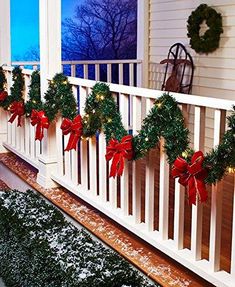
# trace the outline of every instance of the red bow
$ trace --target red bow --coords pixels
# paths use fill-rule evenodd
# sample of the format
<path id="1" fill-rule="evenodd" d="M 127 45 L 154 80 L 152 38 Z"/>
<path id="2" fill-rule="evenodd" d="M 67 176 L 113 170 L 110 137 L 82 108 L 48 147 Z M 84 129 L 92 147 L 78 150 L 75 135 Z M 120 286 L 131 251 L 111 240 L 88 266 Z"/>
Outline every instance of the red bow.
<path id="1" fill-rule="evenodd" d="M 1 93 L 0 91 L 0 101 L 3 101 L 7 98 L 8 94 L 6 91 L 2 91 Z"/>
<path id="2" fill-rule="evenodd" d="M 21 126 L 21 121 L 20 123 L 21 117 L 22 116 L 23 116 L 25 112 L 24 107 L 24 103 L 22 101 L 18 102 L 16 101 L 12 103 L 10 107 L 10 111 L 13 115 L 11 117 L 8 122 L 13 123 L 13 122 L 16 118 L 18 115 L 18 122 L 17 126 Z"/>
<path id="3" fill-rule="evenodd" d="M 174 178 L 179 177 L 179 183 L 183 185 L 183 186 L 187 186 L 188 195 L 189 199 L 189 204 L 193 204 L 196 205 L 196 197 L 198 196 L 201 202 L 205 202 L 207 199 L 207 193 L 205 183 L 204 181 L 207 175 L 206 171 L 203 167 L 204 156 L 202 152 L 200 151 L 194 153 L 191 160 L 191 165 L 186 162 L 183 158 L 179 157 L 176 159 L 173 165 L 172 171 L 172 175 Z"/>
<path id="4" fill-rule="evenodd" d="M 44 135 L 43 131 L 45 127 L 47 130 L 49 127 L 49 123 L 47 115 L 46 117 L 44 111 L 37 111 L 33 109 L 31 115 L 31 123 L 34 127 L 36 124 L 36 129 L 35 140 L 37 140 L 41 141 Z"/>
<path id="5" fill-rule="evenodd" d="M 68 143 L 66 148 L 65 151 L 70 151 L 68 150 L 74 149 L 76 150 L 78 140 L 79 140 L 82 134 L 82 119 L 80 115 L 77 115 L 72 122 L 69 118 L 64 118 L 62 122 L 61 127 L 63 135 L 66 135 L 70 133 L 70 135 Z"/>
<path id="6" fill-rule="evenodd" d="M 116 175 L 121 176 L 123 172 L 124 168 L 124 160 L 125 158 L 129 160 L 131 160 L 133 156 L 132 143 L 132 135 L 128 135 L 123 137 L 120 143 L 119 142 L 119 141 L 115 139 L 110 139 L 109 144 L 106 148 L 106 156 L 105 156 L 107 161 L 111 160 L 113 157 L 113 160 L 111 166 L 110 173 L 109 177 L 114 177 L 114 179 Z"/>

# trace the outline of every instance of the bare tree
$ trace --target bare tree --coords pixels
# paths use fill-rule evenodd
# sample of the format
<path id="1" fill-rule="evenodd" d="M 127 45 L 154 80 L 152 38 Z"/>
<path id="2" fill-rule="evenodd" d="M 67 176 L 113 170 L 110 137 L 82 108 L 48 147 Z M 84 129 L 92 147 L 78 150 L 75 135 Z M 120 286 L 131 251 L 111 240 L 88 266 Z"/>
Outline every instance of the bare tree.
<path id="1" fill-rule="evenodd" d="M 137 6 L 137 0 L 87 0 L 84 4 L 77 6 L 75 12 L 75 18 L 66 19 L 63 24 L 63 41 L 62 50 L 64 59 L 78 60 L 79 59 L 115 59 L 136 58 L 136 46 Z"/>

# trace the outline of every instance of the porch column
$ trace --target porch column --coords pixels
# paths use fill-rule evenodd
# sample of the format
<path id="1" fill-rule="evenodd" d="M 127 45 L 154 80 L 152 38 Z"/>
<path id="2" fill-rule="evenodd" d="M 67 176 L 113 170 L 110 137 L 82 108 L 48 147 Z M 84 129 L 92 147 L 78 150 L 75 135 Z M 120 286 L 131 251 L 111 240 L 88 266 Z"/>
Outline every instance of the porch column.
<path id="1" fill-rule="evenodd" d="M 149 1 L 138 0 L 137 5 L 137 55 L 137 59 L 142 60 L 142 65 L 138 65 L 137 74 L 137 86 L 140 87 L 148 88 L 148 84 L 149 56 L 149 5 L 150 7 Z"/>
<path id="2" fill-rule="evenodd" d="M 11 46 L 10 27 L 10 0 L 3 0 L 5 1 L 0 1 L 0 66 L 4 65 L 10 65 L 11 63 Z"/>
<path id="3" fill-rule="evenodd" d="M 57 73 L 61 72 L 61 0 L 39 0 L 39 5 L 40 33 L 40 63 L 41 85 L 41 97 L 43 98 L 46 91 L 48 87 L 48 78 L 52 77 Z M 51 123 L 49 128 L 47 132 L 45 133 L 45 137 L 42 142 L 42 154 L 39 158 L 39 171 L 37 181 L 42 186 L 47 188 L 56 186 L 55 182 L 51 178 L 51 173 L 55 171 L 57 167 L 56 130 L 56 123 Z"/>
<path id="4" fill-rule="evenodd" d="M 5 1 L 0 1 L 0 66 L 5 65 L 11 65 L 11 46 L 10 25 L 10 0 L 3 0 Z M 2 108 L 0 111 L 0 124 L 1 122 L 0 129 L 0 152 L 7 152 L 7 150 L 3 147 L 2 143 L 6 141 L 7 137 L 7 114 Z"/>

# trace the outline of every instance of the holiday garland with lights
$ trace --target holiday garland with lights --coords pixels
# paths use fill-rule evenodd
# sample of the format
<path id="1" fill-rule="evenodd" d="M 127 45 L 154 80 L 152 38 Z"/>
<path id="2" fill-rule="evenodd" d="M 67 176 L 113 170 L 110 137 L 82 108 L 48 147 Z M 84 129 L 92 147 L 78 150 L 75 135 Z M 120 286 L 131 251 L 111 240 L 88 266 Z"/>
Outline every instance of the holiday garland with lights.
<path id="1" fill-rule="evenodd" d="M 31 124 L 36 126 L 36 140 L 42 140 L 43 136 L 43 129 L 49 127 L 50 122 L 54 121 L 60 114 L 63 118 L 61 126 L 63 135 L 69 135 L 69 140 L 65 150 L 68 151 L 77 148 L 79 139 L 95 136 L 97 132 L 103 131 L 106 137 L 107 146 L 106 161 L 112 160 L 110 171 L 110 176 L 121 176 L 123 172 L 125 159 L 130 160 L 137 160 L 145 156 L 149 150 L 157 145 L 162 136 L 165 140 L 164 148 L 168 157 L 168 161 L 172 168 L 172 174 L 174 178 L 179 178 L 179 182 L 187 187 L 190 203 L 195 204 L 197 196 L 202 202 L 206 200 L 207 194 L 204 184 L 214 184 L 221 179 L 229 169 L 234 169 L 235 165 L 235 106 L 228 120 L 228 129 L 221 140 L 220 144 L 210 152 L 205 155 L 200 151 L 196 152 L 189 148 L 189 130 L 185 127 L 183 115 L 175 99 L 166 93 L 157 99 L 149 113 L 143 121 L 141 129 L 137 135 L 133 136 L 124 128 L 118 108 L 107 84 L 101 83 L 95 84 L 91 92 L 87 97 L 83 117 L 77 114 L 77 105 L 73 93 L 71 84 L 68 81 L 67 77 L 62 74 L 57 74 L 49 84 L 44 103 L 40 100 L 40 76 L 38 72 L 33 72 L 29 95 L 29 101 L 25 104 L 26 116 L 31 116 Z M 24 85 L 20 69 L 13 70 L 14 84 L 11 90 L 11 94 L 8 98 L 9 103 L 22 102 L 22 93 Z M 2 81 L 0 69 L 0 90 L 5 84 L 4 77 Z"/>

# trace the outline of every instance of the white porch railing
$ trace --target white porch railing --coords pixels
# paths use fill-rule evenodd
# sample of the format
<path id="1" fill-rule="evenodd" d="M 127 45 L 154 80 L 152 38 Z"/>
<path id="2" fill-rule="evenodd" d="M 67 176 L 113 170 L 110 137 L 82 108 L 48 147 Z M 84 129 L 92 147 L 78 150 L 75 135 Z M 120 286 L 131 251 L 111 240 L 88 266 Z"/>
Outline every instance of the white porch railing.
<path id="1" fill-rule="evenodd" d="M 222 235 L 222 194 L 223 188 L 221 184 L 214 186 L 211 195 L 211 206 L 204 206 L 212 212 L 208 231 L 210 235 L 208 247 L 209 258 L 202 257 L 203 210 L 202 205 L 193 206 L 190 214 L 190 218 L 186 218 L 185 205 L 185 193 L 183 188 L 171 178 L 165 153 L 163 151 L 163 140 L 161 140 L 159 153 L 155 149 L 143 160 L 131 163 L 126 162 L 123 176 L 119 179 L 108 178 L 108 165 L 105 159 L 105 153 L 106 147 L 104 134 L 80 142 L 80 147 L 78 151 L 63 152 L 63 148 L 69 139 L 63 136 L 57 122 L 56 139 L 57 156 L 56 161 L 57 171 L 50 174 L 51 178 L 60 185 L 66 188 L 141 238 L 216 286 L 223 287 L 235 287 L 235 185 L 233 180 L 231 189 L 234 194 L 233 205 L 233 224 L 231 234 L 227 235 L 231 244 L 231 250 L 230 255 L 227 259 L 231 268 L 229 273 L 218 268 L 221 256 L 220 248 Z M 221 99 L 208 98 L 197 96 L 172 93 L 181 106 L 186 118 L 189 117 L 189 110 L 193 110 L 194 118 L 191 122 L 193 133 L 192 140 L 195 150 L 205 150 L 206 111 L 213 111 L 213 120 L 214 124 L 212 137 L 215 145 L 219 144 L 220 134 L 227 127 L 223 124 L 225 115 L 231 108 L 234 102 Z M 161 91 L 114 84 L 109 84 L 110 89 L 114 97 L 119 94 L 119 107 L 125 127 L 133 130 L 134 135 L 141 128 L 141 119 L 148 113 L 155 99 L 162 95 Z M 42 150 L 39 144 L 34 141 L 34 130 L 26 119 L 21 129 L 8 123 L 7 136 L 7 141 L 4 146 L 34 166 L 38 169 L 38 158 Z M 86 97 L 96 82 L 80 78 L 70 77 L 68 81 L 72 84 L 75 97 L 79 89 L 81 113 L 82 115 Z M 190 248 L 186 248 L 184 242 L 186 235 L 184 228 L 187 224 L 191 225 L 190 238 Z M 11 83 L 10 77 L 12 69 L 5 66 L 9 87 Z M 30 78 L 31 71 L 23 70 L 27 82 Z M 175 202 L 171 207 L 170 201 Z M 27 89 L 24 96 L 27 98 Z"/>
<path id="2" fill-rule="evenodd" d="M 62 70 L 68 75 L 74 77 L 78 77 L 86 79 L 92 79 L 98 81 L 106 81 L 104 82 L 123 84 L 133 86 L 137 86 L 137 74 L 141 73 L 142 60 L 130 59 L 127 60 L 94 60 L 66 61 L 62 61 Z M 29 67 L 35 70 L 40 68 L 40 62 L 36 61 L 16 61 L 11 64 L 14 66 L 19 66 L 23 69 Z"/>

